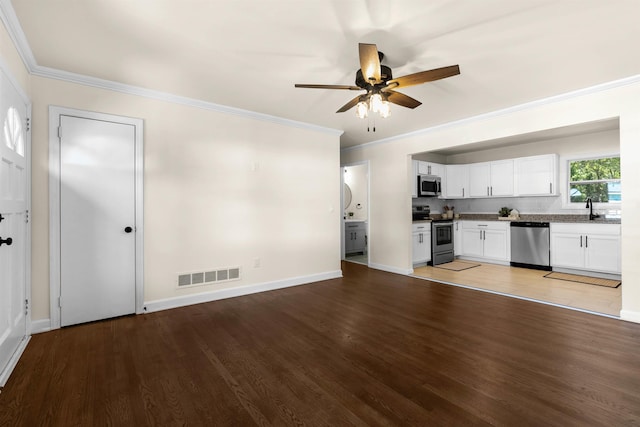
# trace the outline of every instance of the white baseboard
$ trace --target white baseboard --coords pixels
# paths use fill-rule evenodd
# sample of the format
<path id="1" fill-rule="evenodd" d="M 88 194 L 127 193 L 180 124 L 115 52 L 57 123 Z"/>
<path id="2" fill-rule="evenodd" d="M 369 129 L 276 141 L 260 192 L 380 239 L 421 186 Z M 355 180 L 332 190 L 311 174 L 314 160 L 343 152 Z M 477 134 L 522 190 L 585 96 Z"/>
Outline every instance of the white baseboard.
<path id="1" fill-rule="evenodd" d="M 9 361 L 4 369 L 0 373 L 0 388 L 4 387 L 10 375 L 17 364 L 28 343 L 31 338 L 30 336 L 26 336 L 24 340 L 22 340 L 20 344 Z"/>
<path id="2" fill-rule="evenodd" d="M 31 324 L 31 334 L 35 334 L 40 333 L 47 332 L 51 330 L 51 324 L 50 319 L 38 319 L 40 320 L 32 321 Z"/>
<path id="3" fill-rule="evenodd" d="M 409 275 L 413 273 L 413 269 L 403 269 L 395 267 L 380 264 L 370 263 L 369 263 L 368 267 L 372 268 L 392 273 L 404 275 Z"/>
<path id="4" fill-rule="evenodd" d="M 330 279 L 341 278 L 343 273 L 339 270 L 306 276 L 302 276 L 276 281 L 218 290 L 202 293 L 181 296 L 145 302 L 144 307 L 145 313 L 149 313 L 164 310 L 202 303 L 251 294 L 273 290 L 306 284 Z"/>
<path id="5" fill-rule="evenodd" d="M 640 323 L 640 312 L 636 311 L 626 310 L 621 310 L 620 314 L 620 318 L 623 320 L 631 322 Z"/>

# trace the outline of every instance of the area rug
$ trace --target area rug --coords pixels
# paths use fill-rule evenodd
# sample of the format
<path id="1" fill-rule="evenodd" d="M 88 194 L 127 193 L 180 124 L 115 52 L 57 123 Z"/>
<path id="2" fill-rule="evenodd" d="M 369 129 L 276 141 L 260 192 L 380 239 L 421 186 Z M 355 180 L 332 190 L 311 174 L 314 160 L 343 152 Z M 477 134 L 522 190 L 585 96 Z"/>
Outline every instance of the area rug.
<path id="1" fill-rule="evenodd" d="M 619 280 L 606 279 L 594 277 L 586 276 L 564 273 L 557 272 L 553 272 L 545 275 L 544 277 L 547 278 L 556 279 L 575 282 L 593 285 L 608 287 L 612 288 L 616 288 L 621 285 L 621 281 Z"/>
<path id="2" fill-rule="evenodd" d="M 440 268 L 449 270 L 454 271 L 461 271 L 480 266 L 480 264 L 467 262 L 459 260 L 454 260 L 454 261 L 437 265 L 436 264 L 435 268 Z"/>

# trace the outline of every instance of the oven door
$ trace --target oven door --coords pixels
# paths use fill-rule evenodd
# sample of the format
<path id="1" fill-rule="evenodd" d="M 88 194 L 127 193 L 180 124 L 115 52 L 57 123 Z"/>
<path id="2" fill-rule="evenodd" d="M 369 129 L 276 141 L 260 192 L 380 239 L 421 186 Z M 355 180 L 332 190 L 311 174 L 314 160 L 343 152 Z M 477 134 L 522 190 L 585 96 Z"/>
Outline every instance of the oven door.
<path id="1" fill-rule="evenodd" d="M 454 246 L 453 229 L 453 223 L 449 222 L 435 223 L 435 221 L 432 225 L 432 253 L 453 251 Z"/>

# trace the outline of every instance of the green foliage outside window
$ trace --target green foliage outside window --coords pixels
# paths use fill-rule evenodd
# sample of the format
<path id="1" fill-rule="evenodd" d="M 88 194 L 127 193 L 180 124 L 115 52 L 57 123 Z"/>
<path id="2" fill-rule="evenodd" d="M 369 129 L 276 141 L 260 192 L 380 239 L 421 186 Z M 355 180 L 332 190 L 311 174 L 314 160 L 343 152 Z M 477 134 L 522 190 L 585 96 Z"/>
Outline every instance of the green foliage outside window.
<path id="1" fill-rule="evenodd" d="M 604 158 L 573 161 L 570 162 L 569 194 L 571 203 L 585 202 L 587 198 L 591 198 L 595 202 L 599 203 L 620 202 L 621 198 L 620 186 L 621 188 L 620 157 Z"/>

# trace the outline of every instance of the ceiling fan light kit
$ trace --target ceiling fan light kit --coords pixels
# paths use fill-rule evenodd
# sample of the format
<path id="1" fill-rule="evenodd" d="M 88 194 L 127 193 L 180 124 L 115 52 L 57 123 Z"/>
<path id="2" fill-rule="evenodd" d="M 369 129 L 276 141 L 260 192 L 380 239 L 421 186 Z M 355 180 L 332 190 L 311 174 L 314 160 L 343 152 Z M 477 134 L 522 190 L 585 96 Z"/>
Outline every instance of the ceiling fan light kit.
<path id="1" fill-rule="evenodd" d="M 384 57 L 383 53 L 378 51 L 375 44 L 359 43 L 360 68 L 356 73 L 355 86 L 343 85 L 301 84 L 294 84 L 298 88 L 332 89 L 345 90 L 366 90 L 365 94 L 359 95 L 340 108 L 337 113 L 344 112 L 356 106 L 356 116 L 362 119 L 367 118 L 370 111 L 376 113 L 385 118 L 390 115 L 390 102 L 413 110 L 422 103 L 393 89 L 402 88 L 442 79 L 460 74 L 459 65 L 454 65 L 415 73 L 394 79 L 390 68 L 380 63 Z"/>

